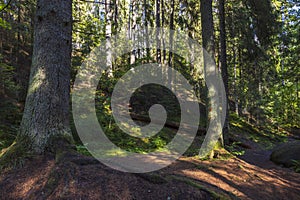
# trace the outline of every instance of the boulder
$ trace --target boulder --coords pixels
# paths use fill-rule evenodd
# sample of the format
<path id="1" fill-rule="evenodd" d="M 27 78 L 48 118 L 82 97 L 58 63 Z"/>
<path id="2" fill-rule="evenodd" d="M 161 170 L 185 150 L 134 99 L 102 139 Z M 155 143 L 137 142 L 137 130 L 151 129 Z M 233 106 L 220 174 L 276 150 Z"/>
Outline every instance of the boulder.
<path id="1" fill-rule="evenodd" d="M 293 166 L 293 160 L 295 160 L 300 161 L 300 141 L 292 141 L 294 142 L 290 142 L 280 145 L 274 149 L 270 157 L 270 160 L 277 164 L 281 164 L 285 166 L 285 167 L 289 167 Z"/>
<path id="2" fill-rule="evenodd" d="M 300 136 L 300 128 L 296 127 L 292 127 L 290 131 L 291 134 L 296 136 Z"/>

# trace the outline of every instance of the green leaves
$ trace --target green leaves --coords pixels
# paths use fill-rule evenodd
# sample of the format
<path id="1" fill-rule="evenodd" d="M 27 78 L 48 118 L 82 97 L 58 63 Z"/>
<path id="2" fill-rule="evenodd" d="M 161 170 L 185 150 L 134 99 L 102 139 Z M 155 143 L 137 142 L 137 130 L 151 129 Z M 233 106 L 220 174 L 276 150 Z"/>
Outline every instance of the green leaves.
<path id="1" fill-rule="evenodd" d="M 4 28 L 5 29 L 9 29 L 10 31 L 11 27 L 11 24 L 6 21 L 0 17 L 0 27 Z"/>

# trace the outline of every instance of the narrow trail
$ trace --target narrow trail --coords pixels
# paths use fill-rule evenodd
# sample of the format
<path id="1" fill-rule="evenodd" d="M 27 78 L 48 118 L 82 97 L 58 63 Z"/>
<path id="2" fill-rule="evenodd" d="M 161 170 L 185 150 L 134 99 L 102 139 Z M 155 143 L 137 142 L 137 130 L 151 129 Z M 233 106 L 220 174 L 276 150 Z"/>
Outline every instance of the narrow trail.
<path id="1" fill-rule="evenodd" d="M 280 144 L 280 143 L 274 145 L 271 149 L 267 149 L 256 143 L 252 141 L 248 140 L 247 143 L 251 148 L 246 150 L 244 155 L 239 156 L 239 158 L 245 161 L 250 164 L 252 164 L 261 168 L 266 169 L 283 169 L 269 160 L 272 152 L 276 146 Z M 297 140 L 293 137 L 288 137 L 287 140 L 287 142 L 292 142 Z"/>
<path id="2" fill-rule="evenodd" d="M 251 149 L 247 149 L 244 155 L 227 160 L 205 161 L 200 161 L 196 159 L 186 158 L 182 159 L 170 167 L 167 171 L 180 175 L 186 176 L 202 183 L 212 185 L 231 193 L 241 199 L 254 200 L 260 199 L 271 200 L 300 200 L 300 173 L 295 173 L 292 169 L 280 167 L 269 160 L 272 150 L 268 150 L 249 140 L 247 145 L 251 146 Z M 194 162 L 194 166 L 190 164 Z"/>
<path id="3" fill-rule="evenodd" d="M 239 156 L 239 158 L 250 164 L 257 166 L 261 168 L 266 169 L 277 168 L 278 166 L 271 161 L 270 162 L 270 157 L 273 148 L 271 149 L 266 149 L 256 143 L 252 141 L 247 141 L 247 145 L 248 145 L 252 148 L 246 150 L 244 155 Z"/>

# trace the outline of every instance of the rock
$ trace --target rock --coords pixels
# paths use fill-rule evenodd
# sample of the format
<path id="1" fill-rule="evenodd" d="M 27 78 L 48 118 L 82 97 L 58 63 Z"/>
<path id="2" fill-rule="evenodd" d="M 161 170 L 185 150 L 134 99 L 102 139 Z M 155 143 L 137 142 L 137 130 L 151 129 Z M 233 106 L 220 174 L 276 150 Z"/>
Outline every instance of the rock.
<path id="1" fill-rule="evenodd" d="M 296 136 L 300 136 L 300 128 L 294 127 L 293 128 L 292 127 L 290 131 L 291 133 L 291 134 Z"/>
<path id="2" fill-rule="evenodd" d="M 293 166 L 293 161 L 291 160 L 295 160 L 300 161 L 300 141 L 293 141 L 295 142 L 291 142 L 283 144 L 275 148 L 272 153 L 270 157 L 270 160 L 277 164 L 281 164 L 285 166 L 285 167 L 289 167 Z"/>

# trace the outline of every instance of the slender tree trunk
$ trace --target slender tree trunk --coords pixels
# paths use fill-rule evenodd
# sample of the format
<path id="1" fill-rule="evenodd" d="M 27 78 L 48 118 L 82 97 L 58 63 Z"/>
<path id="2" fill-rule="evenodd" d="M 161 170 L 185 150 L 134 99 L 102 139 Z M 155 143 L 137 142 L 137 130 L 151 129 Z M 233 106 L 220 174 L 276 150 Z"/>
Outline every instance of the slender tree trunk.
<path id="1" fill-rule="evenodd" d="M 224 143 L 227 144 L 228 144 L 229 124 L 228 118 L 229 114 L 229 106 L 228 96 L 229 92 L 228 83 L 228 74 L 227 63 L 226 44 L 226 38 L 225 19 L 225 0 L 219 0 L 219 15 L 220 25 L 219 23 L 220 29 L 220 58 L 222 77 L 225 89 L 226 101 L 227 102 L 226 107 L 226 115 L 224 124 L 223 129 L 223 135 Z"/>
<path id="2" fill-rule="evenodd" d="M 173 48 L 173 36 L 174 38 L 173 32 L 170 32 L 169 41 L 170 46 L 170 50 L 168 59 L 168 63 L 169 67 L 172 67 L 173 65 L 173 52 L 172 54 Z M 170 25 L 170 29 L 171 31 L 174 30 L 174 14 L 175 4 L 175 0 L 171 0 L 171 8 Z M 170 69 L 168 72 L 168 84 L 171 88 L 172 80 L 172 74 Z"/>
<path id="3" fill-rule="evenodd" d="M 137 4 L 136 0 L 132 0 L 131 3 L 131 13 L 129 14 L 133 15 L 131 17 L 131 31 L 137 29 L 137 14 L 136 10 L 137 8 Z M 135 31 L 133 35 L 131 32 L 131 39 L 133 42 L 134 50 L 132 52 L 130 60 L 130 64 L 134 64 L 136 60 L 137 56 L 137 50 L 136 37 L 137 35 Z"/>
<path id="4" fill-rule="evenodd" d="M 106 38 L 106 63 L 108 71 L 108 76 L 112 77 L 113 75 L 112 57 L 111 44 L 112 26 L 112 20 L 113 14 L 112 16 L 113 9 L 111 3 L 112 5 L 112 1 L 110 0 L 105 0 L 105 4 L 106 20 L 105 30 Z"/>
<path id="5" fill-rule="evenodd" d="M 113 2 L 114 6 L 113 4 L 114 8 L 114 20 L 113 27 L 113 31 L 112 31 L 114 35 L 116 33 L 119 27 L 118 26 L 118 17 L 119 13 L 118 8 L 119 4 L 118 0 L 114 0 Z"/>
<path id="6" fill-rule="evenodd" d="M 128 31 L 127 29 L 128 38 L 131 38 L 131 0 L 129 1 L 128 10 L 128 20 L 127 25 L 128 23 L 128 29 L 127 27 Z"/>
<path id="7" fill-rule="evenodd" d="M 128 8 L 129 6 L 128 13 L 128 38 L 131 39 L 131 14 L 132 4 L 131 0 L 129 2 Z M 131 52 L 128 59 L 128 63 L 129 65 L 131 64 L 131 60 L 132 54 Z"/>
<path id="8" fill-rule="evenodd" d="M 161 48 L 160 32 L 161 31 L 157 30 L 156 33 L 157 50 L 156 55 L 156 59 L 158 63 L 161 63 L 161 53 L 160 46 Z M 160 14 L 160 0 L 156 0 L 156 28 L 160 28 L 161 27 Z"/>
<path id="9" fill-rule="evenodd" d="M 234 70 L 234 80 L 233 84 L 234 90 L 235 108 L 236 115 L 239 116 L 239 107 L 238 98 L 239 100 L 238 96 L 237 81 L 237 67 L 236 52 L 235 44 L 233 44 L 233 54 Z"/>
<path id="10" fill-rule="evenodd" d="M 18 79 L 18 83 L 21 87 L 25 87 L 24 86 L 21 82 L 22 78 L 21 80 L 20 74 L 21 75 L 20 71 L 21 71 L 19 63 L 20 63 L 20 54 L 21 38 L 20 28 L 18 26 L 17 31 L 17 36 L 16 49 L 15 62 L 15 66 L 17 66 L 16 74 L 17 74 Z M 17 17 L 17 21 L 19 26 L 21 25 L 21 11 L 22 7 L 21 2 L 20 2 L 17 7 L 18 11 Z M 17 94 L 18 101 L 21 101 L 21 95 L 19 94 Z M 23 92 L 25 88 L 22 88 L 22 90 Z"/>
<path id="11" fill-rule="evenodd" d="M 240 49 L 238 45 L 238 54 L 237 63 L 239 63 L 238 69 L 239 67 L 239 72 L 238 76 L 239 81 L 238 81 L 240 86 L 241 86 L 243 87 L 239 90 L 242 91 L 243 91 L 244 84 L 245 84 L 243 79 L 244 79 L 243 75 L 244 71 L 243 72 L 242 57 L 241 47 Z M 244 108 L 246 104 L 244 99 L 245 99 L 242 93 L 243 92 L 239 93 L 240 95 L 240 103 L 239 107 L 242 108 Z"/>
<path id="12" fill-rule="evenodd" d="M 146 52 L 147 62 L 149 62 L 150 58 L 149 40 L 149 36 L 148 23 L 148 4 L 146 0 L 144 0 L 144 11 L 145 25 L 145 29 L 146 45 Z"/>
<path id="13" fill-rule="evenodd" d="M 162 33 L 162 44 L 163 52 L 162 61 L 164 64 L 166 60 L 166 56 L 165 43 L 165 34 L 163 30 L 162 29 L 161 35 Z M 161 11 L 162 15 L 161 18 L 162 24 L 162 28 L 164 28 L 165 24 L 165 4 L 164 0 L 161 0 Z"/>
<path id="14" fill-rule="evenodd" d="M 72 0 L 38 0 L 37 3 L 35 23 L 33 56 L 29 87 L 24 112 L 20 130 L 17 140 L 22 141 L 28 145 L 31 151 L 35 153 L 42 153 L 52 146 L 52 139 L 58 136 L 62 136 L 71 137 L 69 122 L 70 69 L 71 63 L 72 23 Z"/>

